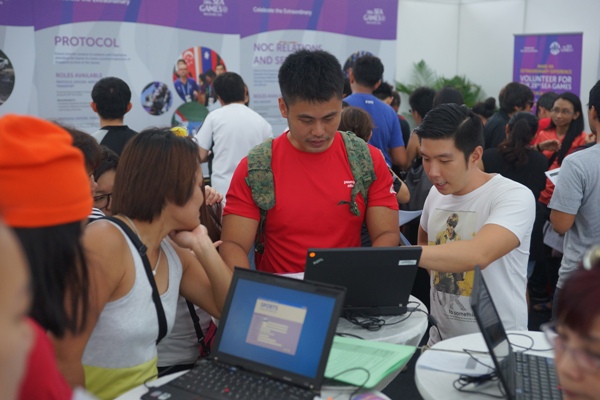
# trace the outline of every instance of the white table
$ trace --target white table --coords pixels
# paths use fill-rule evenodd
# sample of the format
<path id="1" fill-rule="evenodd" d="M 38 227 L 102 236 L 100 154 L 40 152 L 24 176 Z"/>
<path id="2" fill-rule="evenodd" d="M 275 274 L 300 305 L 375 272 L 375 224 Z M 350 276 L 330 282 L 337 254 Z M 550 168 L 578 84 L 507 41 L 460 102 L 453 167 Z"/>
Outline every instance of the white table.
<path id="1" fill-rule="evenodd" d="M 366 340 L 383 342 L 413 346 L 418 346 L 426 331 L 428 326 L 427 309 L 423 303 L 418 299 L 411 295 L 409 299 L 408 309 L 417 308 L 423 311 L 416 311 L 399 316 L 391 316 L 377 317 L 384 319 L 386 324 L 376 331 L 370 331 L 353 324 L 344 318 L 340 318 L 336 331 L 339 333 L 345 333 L 358 336 Z M 403 320 L 398 324 L 395 322 Z"/>
<path id="2" fill-rule="evenodd" d="M 321 394 L 321 399 L 344 400 L 349 399 L 349 395 L 354 391 L 351 389 L 336 389 L 324 387 Z M 145 394 L 149 391 L 145 386 L 141 385 L 131 390 L 116 398 L 115 400 L 138 400 Z M 147 386 L 156 387 L 165 384 L 185 373 L 185 371 L 164 376 L 154 381 L 149 382 Z M 372 398 L 375 400 L 392 400 L 384 394 L 376 391 L 370 391 L 365 393 L 378 397 Z"/>
<path id="3" fill-rule="evenodd" d="M 411 315 L 407 314 L 400 316 L 392 316 L 378 317 L 385 320 L 387 325 L 376 331 L 369 331 L 354 324 L 341 317 L 335 332 L 345 333 L 358 336 L 366 340 L 383 342 L 413 346 L 418 346 L 428 327 L 427 308 L 420 300 L 411 295 L 409 298 L 408 308 L 417 308 L 423 311 L 414 311 Z M 284 276 L 297 279 L 303 279 L 304 273 L 300 273 L 280 274 Z M 399 323 L 394 323 L 401 320 L 404 320 Z"/>
<path id="4" fill-rule="evenodd" d="M 403 319 L 405 320 L 394 325 L 384 326 L 378 331 L 370 331 L 354 325 L 341 317 L 336 332 L 346 333 L 358 336 L 366 340 L 377 341 L 413 346 L 417 346 L 424 335 L 428 325 L 427 314 L 427 309 L 421 301 L 410 295 L 408 308 L 412 308 L 416 307 L 426 312 L 415 311 L 407 319 L 408 313 L 402 316 L 392 316 L 380 317 L 390 324 Z M 328 399 L 338 400 L 347 399 L 354 389 L 336 388 L 325 386 L 322 391 L 321 398 Z M 390 399 L 379 391 L 384 389 L 400 372 L 400 369 L 379 383 L 374 390 L 366 393 L 376 396 L 380 399 Z M 149 390 L 143 385 L 133 389 L 117 398 L 117 400 L 131 400 L 138 399 Z M 159 386 L 181 375 L 183 372 L 163 377 L 149 383 L 148 386 L 153 387 Z M 303 273 L 297 274 L 283 274 L 289 277 L 303 279 Z"/>
<path id="5" fill-rule="evenodd" d="M 370 331 L 354 324 L 341 317 L 336 328 L 336 333 L 344 333 L 356 336 L 366 340 L 383 342 L 413 346 L 418 346 L 428 327 L 427 308 L 420 300 L 411 295 L 409 298 L 408 308 L 417 308 L 423 311 L 414 311 L 411 315 L 407 314 L 400 316 L 384 316 L 378 317 L 385 320 L 386 324 L 376 331 Z M 374 389 L 382 390 L 394 380 L 402 370 L 401 369 L 391 374 L 378 384 Z M 281 274 L 285 276 L 297 279 L 303 279 L 304 272 L 291 274 Z M 401 320 L 403 322 L 394 323 Z"/>
<path id="6" fill-rule="evenodd" d="M 458 378 L 457 374 L 432 370 L 420 367 L 419 359 L 416 364 L 415 377 L 416 386 L 425 400 L 436 400 L 440 399 L 451 400 L 480 399 L 485 396 L 479 394 L 475 394 L 460 392 L 454 389 L 453 382 Z M 487 348 L 480 332 L 456 337 L 439 342 L 434 345 L 431 349 L 461 351 L 464 349 L 487 352 Z M 551 345 L 547 342 L 543 333 L 535 331 L 520 331 L 513 333 L 526 334 L 534 340 L 533 349 L 550 349 Z M 475 390 L 495 395 L 500 395 L 499 383 L 496 381 L 484 383 L 474 388 Z M 528 338 L 516 335 L 508 335 L 510 342 L 522 346 L 530 346 L 532 342 Z M 548 351 L 529 351 L 526 353 L 553 358 L 553 351 L 550 350 Z M 468 389 L 473 389 L 473 387 L 468 387 Z M 435 350 L 425 350 L 428 351 L 437 351 Z M 513 346 L 513 350 L 517 349 Z"/>

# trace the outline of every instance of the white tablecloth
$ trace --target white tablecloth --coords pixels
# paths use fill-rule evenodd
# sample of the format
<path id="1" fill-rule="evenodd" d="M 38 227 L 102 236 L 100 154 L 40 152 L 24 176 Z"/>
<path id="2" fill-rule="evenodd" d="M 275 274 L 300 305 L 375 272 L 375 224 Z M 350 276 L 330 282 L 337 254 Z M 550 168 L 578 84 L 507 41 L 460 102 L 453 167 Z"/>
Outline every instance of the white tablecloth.
<path id="1" fill-rule="evenodd" d="M 461 392 L 453 388 L 453 382 L 458 378 L 457 374 L 432 370 L 420 367 L 419 359 L 416 364 L 415 377 L 416 386 L 425 400 L 439 400 L 437 399 L 452 400 L 480 399 L 487 397 L 480 394 L 476 394 Z M 431 349 L 439 349 L 459 351 L 466 349 L 477 351 L 483 351 L 487 352 L 487 348 L 480 332 L 444 340 L 435 344 Z M 551 345 L 546 340 L 542 332 L 532 331 L 520 331 L 515 333 L 527 335 L 533 339 L 533 349 L 550 349 Z M 500 395 L 499 382 L 495 381 L 482 384 L 476 387 L 475 390 L 495 395 Z M 525 337 L 517 335 L 509 335 L 510 342 L 518 345 L 527 347 L 531 345 L 531 340 Z M 545 357 L 553 357 L 553 351 L 528 351 L 527 353 Z M 435 350 L 426 350 L 426 352 Z"/>
<path id="2" fill-rule="evenodd" d="M 418 345 L 425 333 L 428 325 L 427 312 L 428 310 L 422 302 L 414 296 L 410 296 L 409 300 L 408 309 L 416 307 L 425 312 L 416 311 L 399 316 L 393 316 L 377 317 L 384 319 L 386 323 L 380 330 L 374 331 L 370 331 L 353 324 L 344 318 L 340 318 L 336 332 L 347 333 L 358 336 L 366 340 L 376 341 L 414 346 Z M 402 321 L 398 323 L 395 322 Z"/>

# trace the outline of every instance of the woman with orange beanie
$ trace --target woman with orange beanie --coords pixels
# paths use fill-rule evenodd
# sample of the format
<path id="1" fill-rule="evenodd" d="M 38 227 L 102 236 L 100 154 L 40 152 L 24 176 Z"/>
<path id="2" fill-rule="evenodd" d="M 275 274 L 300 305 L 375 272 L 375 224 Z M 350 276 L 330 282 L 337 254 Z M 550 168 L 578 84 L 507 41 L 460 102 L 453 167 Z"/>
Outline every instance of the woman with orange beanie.
<path id="1" fill-rule="evenodd" d="M 2 336 L 0 343 L 0 391 L 3 399 L 12 400 L 16 398 L 25 373 L 26 361 L 33 342 L 33 330 L 27 317 L 31 296 L 29 288 L 30 279 L 24 255 L 13 233 L 4 225 L 0 221 L 0 329 Z"/>
<path id="2" fill-rule="evenodd" d="M 72 138 L 65 130 L 47 121 L 25 116 L 9 115 L 0 118 L 0 212 L 6 224 L 13 228 L 25 253 L 30 268 L 32 301 L 30 315 L 33 321 L 34 343 L 28 360 L 27 373 L 19 394 L 21 399 L 69 399 L 72 391 L 57 369 L 50 338 L 57 339 L 79 334 L 86 325 L 88 304 L 88 274 L 81 241 L 83 225 L 91 211 L 92 205 L 90 182 L 86 173 L 83 154 L 74 147 Z"/>
<path id="3" fill-rule="evenodd" d="M 89 317 L 84 331 L 78 335 L 70 335 L 61 340 L 57 350 L 66 377 L 73 386 L 85 384 L 87 389 L 102 399 L 114 398 L 156 376 L 157 372 L 157 343 L 173 326 L 179 294 L 219 319 L 229 286 L 232 273 L 219 256 L 204 226 L 200 225 L 200 207 L 204 201 L 203 182 L 197 145 L 188 138 L 178 137 L 168 129 L 151 128 L 139 134 L 126 145 L 118 165 L 113 189 L 112 210 L 115 220 L 99 220 L 88 225 L 84 235 L 84 243 L 90 274 L 91 297 L 87 310 Z"/>

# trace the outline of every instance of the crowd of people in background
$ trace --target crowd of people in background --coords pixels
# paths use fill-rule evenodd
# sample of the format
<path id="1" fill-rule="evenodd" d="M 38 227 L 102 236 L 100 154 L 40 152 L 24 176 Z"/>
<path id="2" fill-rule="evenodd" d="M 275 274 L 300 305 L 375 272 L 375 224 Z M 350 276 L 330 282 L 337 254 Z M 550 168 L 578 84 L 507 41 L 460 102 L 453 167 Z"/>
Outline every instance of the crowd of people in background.
<path id="1" fill-rule="evenodd" d="M 383 81 L 384 64 L 372 54 L 357 58 L 345 77 L 338 59 L 323 50 L 301 50 L 288 56 L 279 71 L 279 112 L 289 125 L 285 132 L 273 132 L 270 123 L 252 109 L 244 79 L 221 64 L 194 80 L 184 59 L 176 60 L 174 88 L 183 101 L 212 106 L 202 126 L 193 137 L 182 127 L 128 127 L 123 120 L 132 107 L 129 85 L 117 77 L 101 78 L 91 89 L 91 108 L 99 117 L 99 130 L 91 134 L 30 116 L 7 115 L 0 118 L 0 325 L 5 336 L 0 347 L 0 394 L 7 399 L 71 399 L 78 387 L 101 399 L 112 399 L 162 373 L 189 369 L 200 356 L 207 356 L 235 266 L 273 273 L 302 273 L 308 247 L 399 246 L 401 229 L 410 243 L 424 247 L 413 293 L 427 306 L 436 324 L 429 331 L 429 346 L 448 338 L 478 331 L 469 303 L 475 266 L 481 266 L 506 330 L 528 330 L 528 312 L 552 312 L 552 324 L 547 328 L 555 350 L 559 377 L 566 394 L 585 394 L 598 399 L 600 376 L 600 311 L 595 305 L 600 298 L 600 250 L 587 250 L 600 243 L 600 215 L 595 207 L 600 195 L 600 141 L 600 81 L 590 90 L 586 109 L 574 93 L 544 93 L 537 101 L 529 86 L 510 81 L 498 94 L 468 108 L 458 89 L 419 87 L 408 96 L 409 114 L 399 115 L 401 96 L 391 84 Z M 398 210 L 422 211 L 421 219 L 399 228 Z M 207 185 L 200 163 L 212 162 L 211 186 Z M 583 126 L 586 110 L 590 132 Z"/>

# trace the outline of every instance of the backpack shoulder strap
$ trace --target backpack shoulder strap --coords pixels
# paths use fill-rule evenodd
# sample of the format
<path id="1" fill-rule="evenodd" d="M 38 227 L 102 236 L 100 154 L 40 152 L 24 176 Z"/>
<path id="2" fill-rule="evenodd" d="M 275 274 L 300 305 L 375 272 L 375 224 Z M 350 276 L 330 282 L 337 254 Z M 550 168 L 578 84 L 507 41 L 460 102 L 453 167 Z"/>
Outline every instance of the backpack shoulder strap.
<path id="1" fill-rule="evenodd" d="M 264 251 L 264 226 L 268 210 L 274 207 L 275 203 L 275 199 L 274 178 L 271 166 L 272 154 L 272 138 L 251 149 L 248 155 L 248 175 L 246 182 L 251 190 L 253 200 L 260 210 L 260 217 L 259 224 L 255 241 L 255 250 L 261 255 Z"/>
<path id="2" fill-rule="evenodd" d="M 368 196 L 368 191 L 371 185 L 376 179 L 373 162 L 369 149 L 366 142 L 351 132 L 340 132 L 344 141 L 345 146 L 350 166 L 355 182 L 351 192 L 350 205 L 350 211 L 357 216 L 361 216 L 356 201 L 356 196 L 361 193 L 366 205 Z"/>

